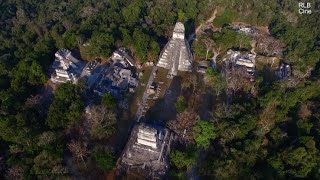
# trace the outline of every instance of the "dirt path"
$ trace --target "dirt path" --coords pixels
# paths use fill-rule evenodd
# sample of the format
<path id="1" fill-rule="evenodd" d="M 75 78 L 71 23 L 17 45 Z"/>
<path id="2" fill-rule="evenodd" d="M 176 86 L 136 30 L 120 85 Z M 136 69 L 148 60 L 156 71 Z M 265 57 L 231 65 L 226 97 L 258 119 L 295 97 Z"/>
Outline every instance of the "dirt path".
<path id="1" fill-rule="evenodd" d="M 135 115 L 137 121 L 139 122 L 140 119 L 143 115 L 143 111 L 147 102 L 149 94 L 148 95 L 147 91 L 151 85 L 154 80 L 155 76 L 154 75 L 157 70 L 157 66 L 155 64 L 155 67 L 154 65 L 151 73 L 147 84 L 145 90 L 143 94 L 142 99 L 139 105 L 138 109 L 136 113 L 136 117 Z"/>
<path id="2" fill-rule="evenodd" d="M 189 42 L 196 38 L 196 37 L 199 33 L 204 25 L 208 25 L 208 24 L 212 23 L 215 18 L 217 13 L 217 9 L 215 9 L 211 16 L 204 22 L 206 23 L 202 23 L 195 29 L 195 33 L 191 34 L 188 39 Z"/>

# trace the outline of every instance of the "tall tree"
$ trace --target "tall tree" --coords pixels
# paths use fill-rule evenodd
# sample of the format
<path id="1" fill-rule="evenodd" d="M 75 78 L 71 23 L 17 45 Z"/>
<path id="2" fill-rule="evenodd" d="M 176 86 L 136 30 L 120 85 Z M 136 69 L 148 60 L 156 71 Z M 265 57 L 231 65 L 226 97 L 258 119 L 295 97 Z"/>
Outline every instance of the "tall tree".
<path id="1" fill-rule="evenodd" d="M 200 120 L 202 121 L 198 121 L 196 125 L 193 129 L 193 136 L 196 143 L 198 147 L 208 148 L 210 144 L 210 141 L 216 138 L 216 133 L 214 130 L 213 124 L 208 121 L 204 120 Z"/>
<path id="2" fill-rule="evenodd" d="M 84 107 L 84 105 L 80 95 L 80 91 L 78 87 L 75 85 L 68 83 L 67 83 L 60 86 L 55 93 L 55 95 L 53 103 L 51 104 L 49 109 L 47 122 L 50 128 L 64 128 L 76 122 L 80 121 L 82 115 L 82 111 Z"/>
<path id="3" fill-rule="evenodd" d="M 90 120 L 91 118 L 91 124 L 90 133 L 93 138 L 100 139 L 104 139 L 108 138 L 113 134 L 115 133 L 116 129 L 116 124 L 117 122 L 115 112 L 114 114 L 113 110 L 108 109 L 104 106 L 100 105 L 96 106 L 91 107 L 90 113 L 91 115 Z"/>

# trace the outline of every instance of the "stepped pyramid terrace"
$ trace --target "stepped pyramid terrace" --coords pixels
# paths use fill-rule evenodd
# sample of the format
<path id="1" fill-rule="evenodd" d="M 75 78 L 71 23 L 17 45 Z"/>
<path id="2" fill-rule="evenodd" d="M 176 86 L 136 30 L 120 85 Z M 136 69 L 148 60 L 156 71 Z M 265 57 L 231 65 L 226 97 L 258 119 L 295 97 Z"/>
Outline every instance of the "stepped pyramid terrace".
<path id="1" fill-rule="evenodd" d="M 168 166 L 168 162 L 167 158 L 170 151 L 170 145 L 173 137 L 169 130 L 165 128 L 153 125 L 147 125 L 142 123 L 135 126 L 132 131 L 130 137 L 128 141 L 125 149 L 118 163 L 122 167 L 126 167 L 127 170 L 134 169 L 138 170 L 139 169 L 146 172 L 150 172 L 152 174 L 164 175 L 167 171 Z"/>
<path id="2" fill-rule="evenodd" d="M 51 81 L 55 83 L 62 83 L 71 82 L 75 84 L 76 84 L 81 73 L 83 67 L 83 63 L 79 61 L 79 60 L 72 56 L 71 51 L 63 48 L 58 50 L 55 54 L 55 60 L 53 63 L 52 68 L 54 71 L 51 76 Z"/>
<path id="3" fill-rule="evenodd" d="M 157 66 L 169 69 L 169 77 L 172 77 L 177 75 L 178 71 L 191 71 L 192 69 L 192 65 L 193 57 L 191 52 L 190 47 L 186 39 L 185 38 L 185 29 L 184 25 L 180 22 L 177 22 L 174 28 L 172 37 L 169 41 L 165 46 L 160 55 L 159 60 Z"/>

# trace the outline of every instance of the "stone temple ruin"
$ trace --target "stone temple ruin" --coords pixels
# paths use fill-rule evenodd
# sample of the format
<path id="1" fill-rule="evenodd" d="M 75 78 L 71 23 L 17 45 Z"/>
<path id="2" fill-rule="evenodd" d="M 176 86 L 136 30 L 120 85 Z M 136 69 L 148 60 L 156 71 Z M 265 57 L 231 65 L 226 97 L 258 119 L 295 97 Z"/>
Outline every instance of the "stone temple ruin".
<path id="1" fill-rule="evenodd" d="M 193 57 L 188 43 L 186 39 L 185 38 L 185 30 L 184 26 L 181 22 L 177 22 L 175 26 L 173 31 L 173 35 L 169 42 L 166 44 L 160 55 L 160 57 L 157 66 L 169 69 L 169 77 L 172 77 L 177 75 L 178 70 L 181 71 L 191 71 L 192 69 L 192 63 Z"/>
<path id="2" fill-rule="evenodd" d="M 127 170 L 133 169 L 140 170 L 145 173 L 148 173 L 149 176 L 159 176 L 163 175 L 167 172 L 168 166 L 167 157 L 169 153 L 170 149 L 170 144 L 173 137 L 172 136 L 168 129 L 160 127 L 153 125 L 147 125 L 142 123 L 135 126 L 132 131 L 124 151 L 118 162 L 119 167 L 124 168 Z"/>
<path id="3" fill-rule="evenodd" d="M 54 71 L 51 76 L 51 81 L 55 83 L 62 83 L 71 82 L 75 84 L 77 83 L 79 76 L 81 72 L 81 62 L 77 59 L 72 56 L 71 51 L 62 48 L 58 50 L 55 54 L 55 60 L 53 63 L 52 67 Z"/>
<path id="4" fill-rule="evenodd" d="M 256 54 L 254 53 L 243 52 L 235 51 L 230 49 L 230 50 L 227 51 L 227 58 L 226 56 L 223 60 L 223 62 L 225 62 L 230 65 L 226 65 L 228 66 L 241 67 L 245 67 L 246 70 L 248 75 L 249 75 L 251 81 L 254 81 L 255 71 L 255 67 L 256 61 L 255 63 Z"/>

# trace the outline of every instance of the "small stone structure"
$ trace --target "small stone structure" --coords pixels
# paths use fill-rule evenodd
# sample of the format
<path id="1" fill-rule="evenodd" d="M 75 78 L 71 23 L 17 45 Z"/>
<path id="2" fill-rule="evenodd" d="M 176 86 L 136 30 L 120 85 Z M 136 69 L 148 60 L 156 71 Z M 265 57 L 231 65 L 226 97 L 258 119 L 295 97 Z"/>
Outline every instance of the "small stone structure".
<path id="1" fill-rule="evenodd" d="M 257 31 L 257 29 L 255 27 L 247 25 L 241 24 L 235 25 L 237 24 L 229 24 L 229 26 L 228 27 L 234 30 L 239 33 L 244 33 L 248 35 L 250 35 Z"/>
<path id="2" fill-rule="evenodd" d="M 198 62 L 197 72 L 202 73 L 204 74 L 204 72 L 205 74 L 209 66 L 209 61 L 204 61 L 206 60 Z"/>
<path id="3" fill-rule="evenodd" d="M 155 94 L 157 89 L 157 85 L 154 81 L 149 87 L 147 90 L 147 94 Z"/>
<path id="4" fill-rule="evenodd" d="M 113 52 L 112 59 L 120 60 L 124 60 L 128 62 L 127 63 L 131 66 L 135 66 L 135 62 L 133 58 L 129 55 L 129 51 L 126 48 L 122 47 L 117 50 Z"/>
<path id="5" fill-rule="evenodd" d="M 292 73 L 292 69 L 290 65 L 282 61 L 279 64 L 278 68 L 276 72 L 277 77 L 281 80 L 286 80 L 284 79 L 290 80 Z"/>
<path id="6" fill-rule="evenodd" d="M 184 25 L 180 22 L 177 22 L 174 28 L 172 37 L 161 52 L 157 66 L 169 69 L 169 73 L 170 77 L 175 76 L 177 75 L 178 71 L 192 71 L 192 65 L 193 57 L 191 52 L 190 47 L 186 39 L 185 38 L 185 29 Z"/>
<path id="7" fill-rule="evenodd" d="M 167 172 L 168 168 L 168 164 L 167 157 L 169 153 L 172 136 L 168 129 L 153 125 L 147 125 L 143 123 L 134 126 L 126 146 L 123 153 L 120 158 L 118 162 L 118 168 L 126 168 L 126 170 L 134 169 L 143 171 L 151 176 L 162 176 Z"/>

